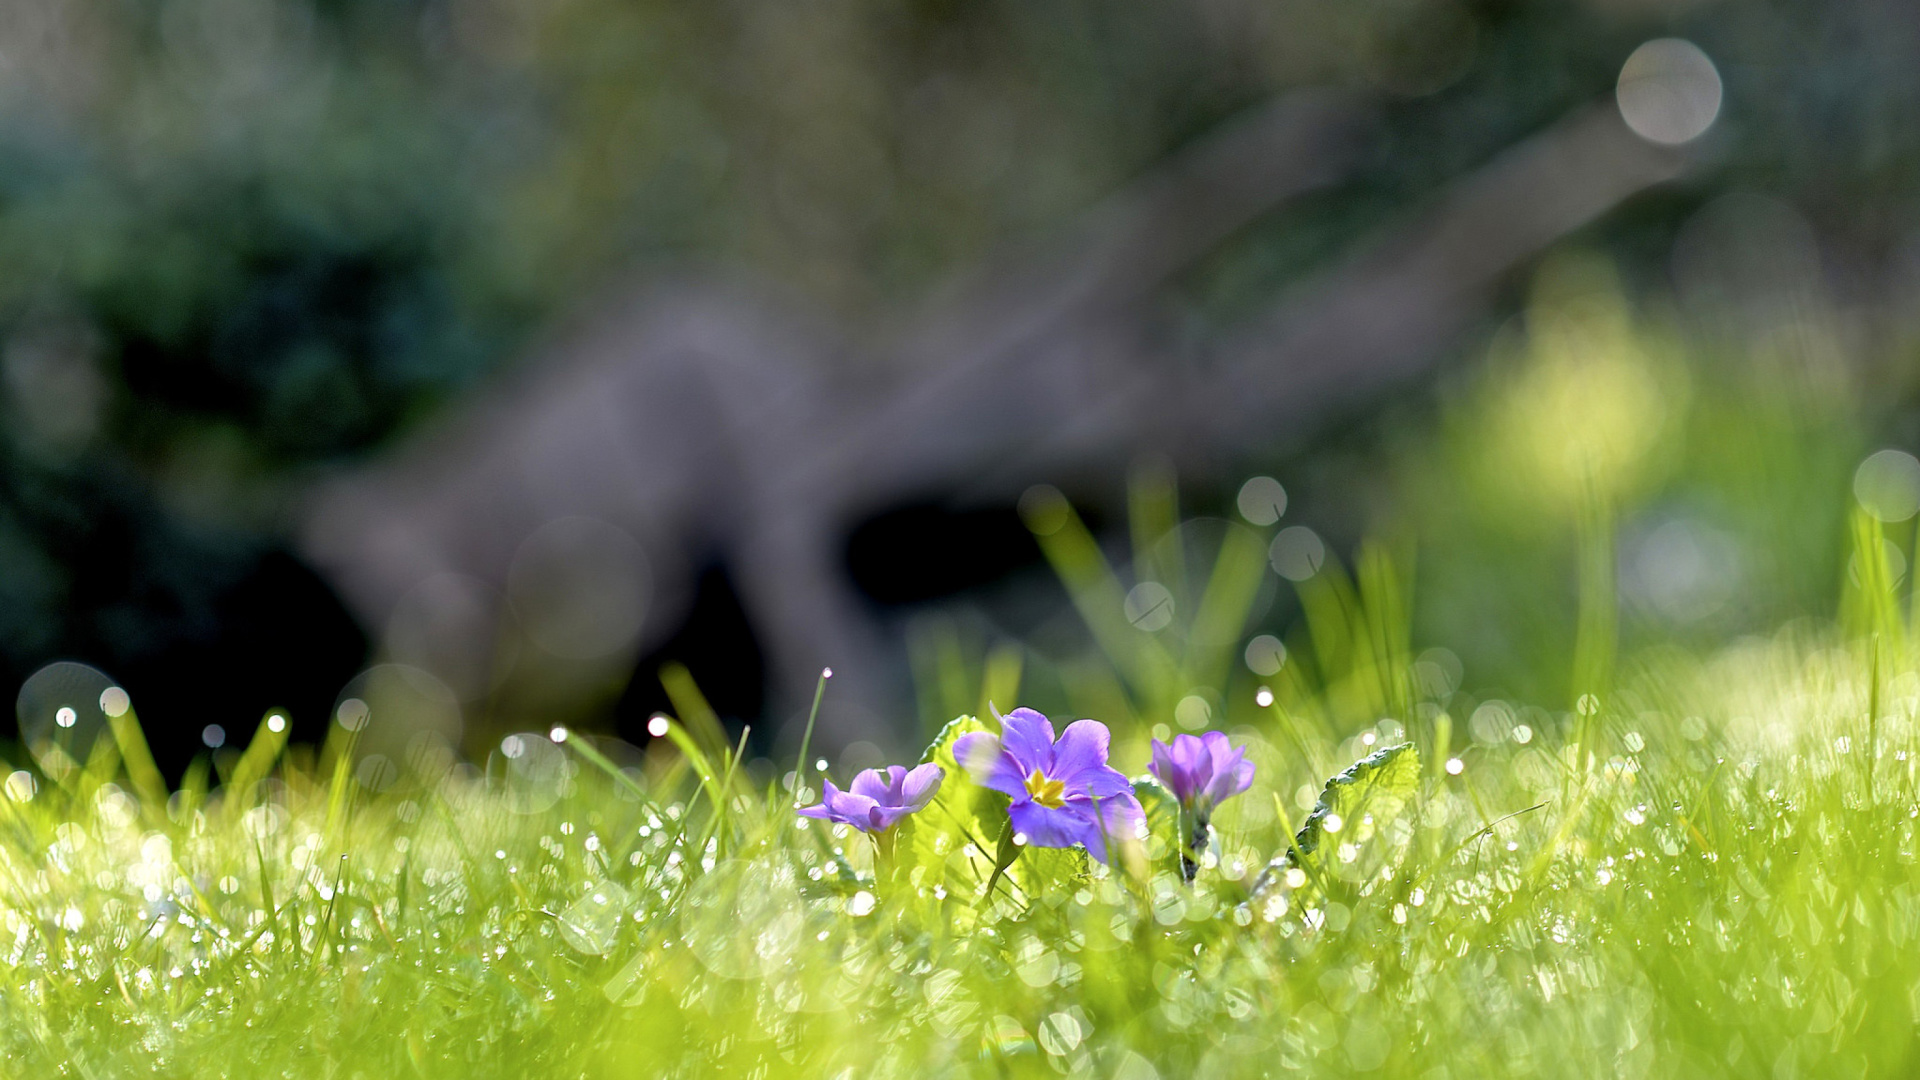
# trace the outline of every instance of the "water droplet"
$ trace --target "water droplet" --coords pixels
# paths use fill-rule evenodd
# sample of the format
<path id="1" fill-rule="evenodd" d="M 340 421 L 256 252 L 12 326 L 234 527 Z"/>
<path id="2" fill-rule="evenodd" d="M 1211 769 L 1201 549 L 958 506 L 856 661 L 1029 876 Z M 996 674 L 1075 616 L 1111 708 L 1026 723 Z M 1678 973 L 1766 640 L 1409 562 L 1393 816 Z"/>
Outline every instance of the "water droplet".
<path id="1" fill-rule="evenodd" d="M 662 714 L 655 714 L 648 720 L 647 729 L 649 735 L 655 738 L 665 737 L 669 729 L 669 719 Z"/>
<path id="2" fill-rule="evenodd" d="M 568 729 L 563 726 L 556 725 L 550 729 L 549 735 L 549 739 L 556 744 L 564 743 L 568 737 Z"/>
<path id="3" fill-rule="evenodd" d="M 1267 687 L 1261 685 L 1256 692 L 1255 699 L 1258 706 L 1262 708 L 1266 708 L 1271 706 L 1275 700 L 1272 691 Z"/>
<path id="4" fill-rule="evenodd" d="M 577 900 L 562 912 L 557 927 L 563 940 L 577 951 L 590 955 L 605 955 L 613 948 L 624 914 L 632 906 L 633 898 L 622 886 L 610 881 L 597 882 L 591 892 Z"/>
<path id="5" fill-rule="evenodd" d="M 130 708 L 130 698 L 127 691 L 117 686 L 111 686 L 102 692 L 100 699 L 100 707 L 107 716 L 116 718 L 125 714 Z"/>
<path id="6" fill-rule="evenodd" d="M 1464 770 L 1464 762 L 1459 757 L 1449 758 L 1445 765 L 1446 772 L 1450 775 L 1457 776 L 1462 774 Z"/>
<path id="7" fill-rule="evenodd" d="M 202 741 L 207 747 L 216 749 L 222 747 L 226 740 L 226 734 L 223 727 L 217 724 L 209 724 L 202 730 Z"/>
<path id="8" fill-rule="evenodd" d="M 277 713 L 270 715 L 267 719 L 267 726 L 271 732 L 278 733 L 285 731 L 287 727 L 287 721 L 286 717 Z"/>
<path id="9" fill-rule="evenodd" d="M 872 912 L 876 904 L 876 899 L 872 893 L 865 890 L 859 890 L 848 901 L 846 910 L 848 914 L 857 917 L 864 916 Z"/>

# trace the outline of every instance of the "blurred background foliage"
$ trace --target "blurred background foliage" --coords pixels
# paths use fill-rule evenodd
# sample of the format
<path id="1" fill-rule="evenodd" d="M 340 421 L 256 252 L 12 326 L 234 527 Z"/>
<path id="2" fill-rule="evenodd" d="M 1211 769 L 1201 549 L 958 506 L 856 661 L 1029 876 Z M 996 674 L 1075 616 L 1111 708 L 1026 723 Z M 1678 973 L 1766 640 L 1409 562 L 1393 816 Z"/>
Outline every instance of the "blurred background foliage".
<path id="1" fill-rule="evenodd" d="M 90 659 L 140 691 L 150 719 L 289 706 L 297 719 L 325 717 L 367 644 L 318 579 L 285 550 L 290 508 L 318 472 L 373 452 L 503 364 L 609 282 L 645 268 L 738 267 L 799 293 L 877 336 L 956 273 L 993 251 L 1030 243 L 1227 117 L 1293 86 L 1367 87 L 1383 100 L 1386 131 L 1353 181 L 1262 220 L 1185 278 L 1180 298 L 1196 334 L 1245 312 L 1508 145 L 1611 90 L 1624 56 L 1649 37 L 1686 36 L 1715 58 L 1728 91 L 1707 164 L 1685 182 L 1638 199 L 1581 238 L 1584 255 L 1514 291 L 1509 310 L 1440 381 L 1360 416 L 1330 417 L 1309 443 L 1279 432 L 1271 468 L 1295 497 L 1288 519 L 1311 522 L 1343 556 L 1369 531 L 1406 550 L 1417 642 L 1447 644 L 1474 684 L 1553 699 L 1572 644 L 1574 487 L 1603 472 L 1616 522 L 1624 633 L 1716 637 L 1821 606 L 1833 594 L 1849 471 L 1875 442 L 1907 438 L 1920 160 L 1920 18 L 1898 0 L 1756 4 L 1709 0 L 1282 0 L 653 2 L 627 0 L 7 0 L 0 20 L 0 670 L 14 682 L 57 655 Z M 923 652 L 981 657 L 1010 634 L 1065 657 L 1068 619 L 1037 568 L 922 627 Z M 1251 617 L 1284 636 L 1295 599 L 1268 579 Z M 1540 446 L 1585 431 L 1593 459 L 1568 463 Z M 1187 491 L 1187 511 L 1231 509 L 1233 491 Z"/>

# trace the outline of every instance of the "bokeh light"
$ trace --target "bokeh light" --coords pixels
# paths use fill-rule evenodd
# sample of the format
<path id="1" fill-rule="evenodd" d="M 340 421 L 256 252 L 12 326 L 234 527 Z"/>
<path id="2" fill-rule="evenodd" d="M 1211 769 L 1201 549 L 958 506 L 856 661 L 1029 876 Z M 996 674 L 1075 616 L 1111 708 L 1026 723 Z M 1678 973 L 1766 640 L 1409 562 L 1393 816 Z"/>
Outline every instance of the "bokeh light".
<path id="1" fill-rule="evenodd" d="M 1306 526 L 1290 526 L 1277 533 L 1269 548 L 1269 560 L 1273 570 L 1282 577 L 1295 582 L 1305 581 L 1317 574 L 1326 561 L 1325 544 L 1314 530 Z"/>
<path id="2" fill-rule="evenodd" d="M 1628 57 L 1619 74 L 1616 96 L 1622 117 L 1635 133 L 1652 142 L 1669 145 L 1683 144 L 1701 136 L 1712 126 L 1721 108 L 1722 86 L 1719 74 L 1711 59 L 1694 44 L 1674 37 L 1645 42 Z"/>
<path id="3" fill-rule="evenodd" d="M 352 679 L 342 690 L 333 711 L 334 725 L 351 737 L 355 758 L 368 771 L 355 774 L 364 781 L 392 783 L 395 778 L 387 768 L 407 759 L 423 739 L 448 747 L 459 746 L 464 734 L 464 718 L 458 699 L 451 689 L 428 672 L 405 664 L 378 664 Z M 385 765 L 365 766 L 366 760 L 379 756 Z"/>
<path id="4" fill-rule="evenodd" d="M 1175 602 L 1170 590 L 1157 582 L 1147 581 L 1134 586 L 1126 595 L 1123 602 L 1125 618 L 1137 629 L 1148 632 L 1161 630 L 1173 621 L 1175 614 Z"/>
<path id="5" fill-rule="evenodd" d="M 1886 523 L 1906 521 L 1920 511 L 1920 459 L 1905 451 L 1894 449 L 1883 449 L 1867 457 L 1856 469 L 1853 479 L 1853 492 L 1860 505 L 1877 520 Z"/>
<path id="6" fill-rule="evenodd" d="M 1287 651 L 1280 639 L 1270 634 L 1260 634 L 1249 640 L 1244 652 L 1244 661 L 1248 669 L 1255 674 L 1264 677 L 1270 677 L 1279 673 L 1286 661 Z"/>
<path id="7" fill-rule="evenodd" d="M 1255 526 L 1269 526 L 1275 524 L 1285 514 L 1288 503 L 1287 493 L 1279 481 L 1267 476 L 1256 476 L 1246 481 L 1239 490 L 1236 499 L 1236 506 L 1243 518 Z"/>
<path id="8" fill-rule="evenodd" d="M 569 659 L 598 659 L 633 645 L 644 623 L 654 588 L 647 554 L 628 533 L 606 522 L 582 516 L 569 516 L 546 523 L 522 544 L 509 572 L 507 589 L 515 610 L 532 641 L 552 655 Z"/>
<path id="9" fill-rule="evenodd" d="M 108 715 L 101 702 L 115 700 L 106 695 L 117 684 L 100 670 L 74 661 L 60 661 L 41 668 L 23 683 L 16 699 L 16 718 L 21 739 L 46 774 L 60 778 L 88 760 L 95 743 L 108 728 Z"/>

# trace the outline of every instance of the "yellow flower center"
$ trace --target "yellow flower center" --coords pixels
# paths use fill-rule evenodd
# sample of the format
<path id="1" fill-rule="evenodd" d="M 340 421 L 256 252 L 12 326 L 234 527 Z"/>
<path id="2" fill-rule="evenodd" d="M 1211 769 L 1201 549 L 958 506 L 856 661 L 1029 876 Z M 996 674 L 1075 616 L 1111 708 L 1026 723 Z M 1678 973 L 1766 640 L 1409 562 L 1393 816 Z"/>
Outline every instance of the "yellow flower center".
<path id="1" fill-rule="evenodd" d="M 1026 787 L 1033 800 L 1043 806 L 1056 809 L 1063 806 L 1064 782 L 1046 777 L 1039 769 L 1035 769 L 1026 780 Z"/>

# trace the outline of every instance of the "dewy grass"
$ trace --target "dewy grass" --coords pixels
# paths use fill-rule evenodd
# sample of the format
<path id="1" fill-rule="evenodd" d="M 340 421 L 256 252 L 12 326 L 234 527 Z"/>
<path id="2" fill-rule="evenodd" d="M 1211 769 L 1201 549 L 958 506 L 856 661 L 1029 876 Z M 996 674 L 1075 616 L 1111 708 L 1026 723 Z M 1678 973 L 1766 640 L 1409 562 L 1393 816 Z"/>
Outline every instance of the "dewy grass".
<path id="1" fill-rule="evenodd" d="M 1655 650 L 1568 711 L 1464 698 L 1409 664 L 1392 558 L 1372 548 L 1356 585 L 1332 563 L 1303 585 L 1314 627 L 1270 687 L 1233 689 L 1214 718 L 1256 767 L 1251 789 L 1215 808 L 1203 854 L 1175 794 L 1146 779 L 1135 784 L 1151 835 L 1102 865 L 1079 851 L 1013 845 L 1005 799 L 971 782 L 953 747 L 993 721 L 955 720 L 926 752 L 946 778 L 924 807 L 877 835 L 797 816 L 793 791 L 758 783 L 713 731 L 657 740 L 642 760 L 578 732 L 523 733 L 471 766 L 422 742 L 400 761 L 360 757 L 346 738 L 316 759 L 269 719 L 213 791 L 203 770 L 163 802 L 123 694 L 102 704 L 116 718 L 88 748 L 54 730 L 6 781 L 0 824 L 0 1073 L 8 1076 L 573 1077 L 1280 1076 L 1909 1076 L 1920 1066 L 1919 665 L 1877 524 L 1862 522 L 1843 617 L 1830 629 L 1804 624 L 1700 658 Z M 1122 633 L 1121 594 L 1062 506 L 1043 522 L 1095 629 L 1125 652 L 1110 761 L 1132 776 L 1148 769 L 1147 730 L 1225 646 L 1202 634 L 1184 651 Z M 1241 603 L 1226 589 L 1199 585 L 1201 620 Z"/>

